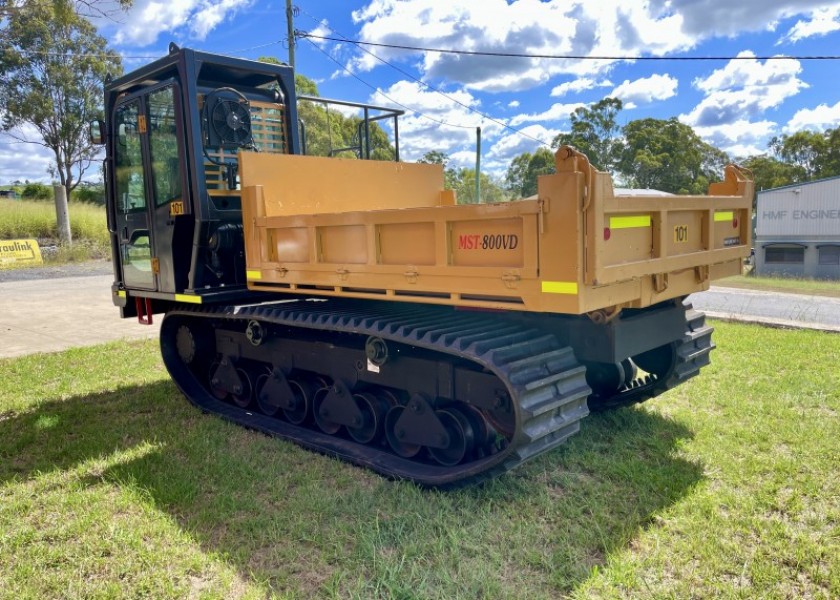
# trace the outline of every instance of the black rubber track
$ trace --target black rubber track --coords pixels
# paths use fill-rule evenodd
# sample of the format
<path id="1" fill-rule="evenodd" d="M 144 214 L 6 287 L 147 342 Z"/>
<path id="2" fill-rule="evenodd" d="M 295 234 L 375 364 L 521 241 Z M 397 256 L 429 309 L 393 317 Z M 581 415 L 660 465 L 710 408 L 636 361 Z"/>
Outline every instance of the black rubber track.
<path id="1" fill-rule="evenodd" d="M 686 304 L 686 330 L 682 338 L 673 343 L 674 359 L 673 364 L 667 372 L 646 382 L 636 382 L 633 386 L 627 387 L 614 396 L 607 398 L 590 398 L 589 406 L 592 411 L 609 410 L 636 404 L 657 396 L 699 374 L 701 368 L 710 364 L 710 353 L 716 347 L 712 341 L 713 328 L 705 324 L 705 314 L 693 309 L 692 304 Z"/>
<path id="2" fill-rule="evenodd" d="M 461 311 L 443 307 L 339 299 L 323 301 L 299 300 L 248 306 L 207 308 L 187 306 L 168 312 L 161 326 L 161 348 L 164 362 L 177 385 L 190 401 L 202 409 L 242 425 L 291 440 L 301 445 L 371 469 L 389 477 L 411 480 L 423 485 L 451 487 L 475 483 L 501 474 L 542 453 L 557 447 L 580 429 L 580 420 L 588 414 L 587 398 L 591 392 L 585 380 L 585 368 L 578 363 L 571 348 L 562 346 L 553 335 L 534 329 L 526 329 L 497 313 Z M 214 398 L 180 358 L 175 345 L 175 333 L 183 322 L 201 319 L 229 327 L 244 327 L 251 320 L 291 327 L 373 336 L 470 360 L 498 377 L 508 390 L 514 407 L 516 427 L 508 445 L 497 453 L 468 463 L 448 467 L 402 458 L 374 446 L 367 446 L 236 407 Z"/>

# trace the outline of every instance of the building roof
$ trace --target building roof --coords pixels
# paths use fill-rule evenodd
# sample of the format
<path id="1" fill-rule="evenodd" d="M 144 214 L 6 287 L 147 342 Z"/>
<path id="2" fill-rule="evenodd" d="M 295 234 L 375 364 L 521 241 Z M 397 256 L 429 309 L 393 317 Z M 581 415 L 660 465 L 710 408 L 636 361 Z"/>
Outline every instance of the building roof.
<path id="1" fill-rule="evenodd" d="M 820 184 L 822 183 L 840 179 L 840 175 L 836 176 L 828 177 L 820 179 L 803 182 L 762 190 L 757 191 L 757 194 L 772 192 L 793 188 L 799 188 L 815 184 Z"/>

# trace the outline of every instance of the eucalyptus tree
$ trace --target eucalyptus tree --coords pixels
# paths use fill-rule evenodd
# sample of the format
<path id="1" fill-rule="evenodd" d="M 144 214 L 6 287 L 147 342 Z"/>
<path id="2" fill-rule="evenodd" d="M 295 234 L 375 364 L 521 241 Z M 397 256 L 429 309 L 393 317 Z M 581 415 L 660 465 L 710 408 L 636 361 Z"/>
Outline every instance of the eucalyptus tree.
<path id="1" fill-rule="evenodd" d="M 108 48 L 106 41 L 89 21 L 76 12 L 76 3 L 57 0 L 28 0 L 24 3 L 6 3 L 7 10 L 0 29 L 0 130 L 20 142 L 40 145 L 52 151 L 53 161 L 49 173 L 65 187 L 68 197 L 94 162 L 100 149 L 88 139 L 88 122 L 102 117 L 103 83 L 108 74 L 116 75 L 121 72 L 121 62 L 117 54 Z"/>

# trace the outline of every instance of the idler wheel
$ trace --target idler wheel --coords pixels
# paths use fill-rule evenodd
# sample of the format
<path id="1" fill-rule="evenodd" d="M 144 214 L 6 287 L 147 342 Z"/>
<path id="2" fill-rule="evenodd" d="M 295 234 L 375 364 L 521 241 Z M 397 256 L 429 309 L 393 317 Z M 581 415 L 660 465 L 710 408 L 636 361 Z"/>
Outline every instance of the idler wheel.
<path id="1" fill-rule="evenodd" d="M 673 343 L 658 347 L 635 356 L 632 359 L 638 367 L 651 374 L 661 378 L 667 377 L 671 372 L 676 363 L 676 345 Z"/>
<path id="2" fill-rule="evenodd" d="M 387 441 L 396 454 L 404 458 L 411 458 L 417 455 L 421 449 L 421 445 L 407 443 L 403 441 L 407 432 L 401 430 L 396 432 L 395 427 L 405 408 L 404 406 L 394 406 L 388 412 L 385 419 L 385 430 Z"/>
<path id="3" fill-rule="evenodd" d="M 250 378 L 246 371 L 240 368 L 236 370 L 241 382 L 241 386 L 237 386 L 231 394 L 231 398 L 236 405 L 242 408 L 246 408 L 251 402 L 253 386 L 252 386 Z"/>
<path id="4" fill-rule="evenodd" d="M 289 422 L 296 425 L 301 425 L 306 421 L 312 401 L 312 393 L 311 388 L 307 383 L 292 379 L 288 382 L 293 393 L 292 408 L 287 409 L 283 409 L 283 413 Z"/>
<path id="5" fill-rule="evenodd" d="M 610 396 L 616 393 L 625 384 L 626 380 L 627 369 L 620 363 L 593 362 L 586 365 L 586 381 L 596 395 Z"/>
<path id="6" fill-rule="evenodd" d="M 322 406 L 326 398 L 330 391 L 329 387 L 322 387 L 315 392 L 313 400 L 313 412 L 315 421 L 319 428 L 325 433 L 331 435 L 337 434 L 341 427 L 341 424 L 331 421 L 328 413 L 322 413 Z"/>
<path id="7" fill-rule="evenodd" d="M 457 409 L 453 408 L 435 411 L 438 418 L 446 430 L 449 437 L 449 445 L 444 448 L 429 448 L 430 454 L 436 461 L 445 466 L 453 466 L 458 464 L 472 451 L 475 441 L 475 433 L 472 425 L 467 417 Z"/>
<path id="8" fill-rule="evenodd" d="M 384 419 L 386 413 L 388 409 L 388 403 L 383 399 L 368 393 L 353 394 L 353 399 L 362 414 L 362 421 L 359 425 L 354 427 L 348 426 L 347 429 L 352 439 L 361 444 L 367 444 L 378 438 L 382 432 Z"/>

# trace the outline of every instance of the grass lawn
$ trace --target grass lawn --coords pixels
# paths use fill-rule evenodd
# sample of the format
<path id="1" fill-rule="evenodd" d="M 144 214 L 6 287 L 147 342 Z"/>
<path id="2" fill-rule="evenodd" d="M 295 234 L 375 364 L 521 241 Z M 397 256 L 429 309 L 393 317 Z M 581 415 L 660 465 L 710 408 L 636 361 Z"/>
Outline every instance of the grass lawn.
<path id="1" fill-rule="evenodd" d="M 48 254 L 43 258 L 47 262 L 60 263 L 106 257 L 110 256 L 110 244 L 104 207 L 80 202 L 70 202 L 68 208 L 73 243 L 72 247 L 61 248 L 57 253 Z M 57 240 L 58 232 L 56 220 L 55 205 L 53 201 L 18 200 L 0 199 L 0 239 L 37 238 L 41 240 Z"/>
<path id="2" fill-rule="evenodd" d="M 718 322 L 713 363 L 699 377 L 644 406 L 586 418 L 581 432 L 562 448 L 484 486 L 444 493 L 386 480 L 365 471 L 201 414 L 184 400 L 168 380 L 153 342 L 113 344 L 0 362 L 0 598 L 60 597 L 245 598 L 283 597 L 394 598 L 835 598 L 840 597 L 840 369 L 840 336 L 811 331 L 787 331 Z"/>

